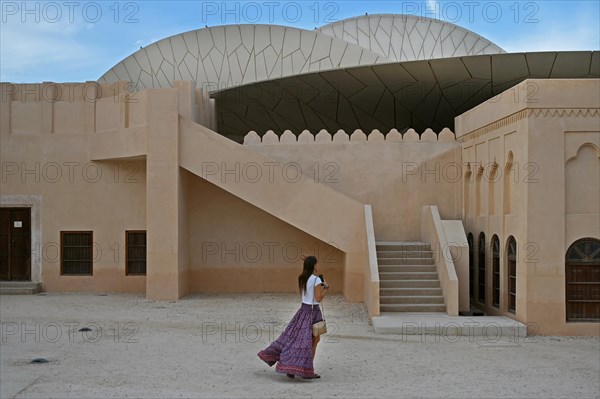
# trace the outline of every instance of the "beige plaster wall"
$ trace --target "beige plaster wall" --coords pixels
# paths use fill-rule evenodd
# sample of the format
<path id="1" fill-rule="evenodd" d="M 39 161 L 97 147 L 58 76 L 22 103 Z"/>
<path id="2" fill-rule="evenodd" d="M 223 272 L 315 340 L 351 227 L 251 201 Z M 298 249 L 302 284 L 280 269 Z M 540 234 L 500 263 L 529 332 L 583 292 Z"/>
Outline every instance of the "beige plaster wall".
<path id="1" fill-rule="evenodd" d="M 466 165 L 463 175 L 463 203 L 465 230 L 474 234 L 474 256 L 477 269 L 478 234 L 484 231 L 486 239 L 486 304 L 479 304 L 488 314 L 502 314 L 526 323 L 531 333 L 570 335 L 600 335 L 599 323 L 566 322 L 565 293 L 565 255 L 568 248 L 575 240 L 585 237 L 600 237 L 600 81 L 596 79 L 582 80 L 528 80 L 456 118 L 456 134 L 463 147 L 463 159 Z M 516 315 L 507 311 L 508 301 L 507 241 L 512 235 L 517 241 L 517 292 Z M 498 235 L 501 246 L 500 308 L 492 307 L 492 262 L 491 241 L 494 234 Z"/>
<path id="2" fill-rule="evenodd" d="M 364 271 L 367 266 L 364 203 L 372 204 L 376 240 L 418 240 L 420 236 L 420 207 L 437 204 L 442 220 L 463 219 L 465 231 L 473 233 L 476 244 L 479 232 L 485 232 L 488 252 L 486 313 L 507 315 L 528 324 L 531 332 L 550 334 L 599 335 L 598 323 L 565 323 L 565 251 L 577 238 L 600 236 L 600 191 L 597 184 L 600 173 L 600 81 L 592 80 L 529 80 L 456 118 L 457 142 L 391 142 L 351 140 L 346 142 L 238 145 L 194 123 L 194 87 L 184 82 L 174 89 L 150 90 L 131 96 L 124 81 L 109 86 L 92 83 L 71 85 L 1 85 L 0 150 L 2 169 L 1 196 L 40 195 L 42 246 L 33 255 L 42 257 L 42 281 L 47 291 L 102 291 L 145 292 L 154 299 L 175 299 L 189 292 L 294 291 L 301 263 L 290 253 L 278 253 L 277 248 L 289 243 L 287 250 L 317 252 L 328 280 L 350 300 L 363 301 Z M 93 230 L 96 252 L 93 277 L 60 276 L 60 230 Z M 279 175 L 275 182 L 222 181 L 223 175 L 202 176 L 204 163 L 225 162 L 248 164 L 274 162 Z M 125 230 L 148 230 L 148 277 L 125 276 Z M 517 314 L 507 312 L 506 242 L 511 235 L 517 240 Z M 491 238 L 497 233 L 501 244 L 501 307 L 492 307 Z M 257 260 L 254 249 L 275 241 L 272 259 L 268 247 Z M 291 175 L 300 171 L 302 177 L 294 183 L 280 173 L 285 167 Z M 94 102 L 87 99 L 90 91 L 95 93 Z"/>
<path id="3" fill-rule="evenodd" d="M 189 120 L 180 118 L 180 163 L 182 167 L 240 198 L 323 241 L 335 243 L 344 254 L 343 291 L 347 300 L 354 302 L 364 301 L 364 269 L 367 262 L 367 256 L 364 245 L 366 238 L 364 209 L 361 203 L 332 189 L 309 179 L 300 173 L 295 174 L 292 179 L 282 173 L 282 169 L 275 171 L 271 168 L 276 160 L 256 153 Z M 247 167 L 251 167 L 255 174 L 249 175 Z"/>
<path id="4" fill-rule="evenodd" d="M 92 131 L 94 116 L 86 110 L 95 104 L 83 100 L 81 92 L 84 85 L 59 85 L 60 90 L 49 85 L 31 85 L 26 89 L 2 84 L 2 121 L 0 125 L 1 195 L 41 195 L 41 246 L 32 248 L 32 256 L 41 258 L 43 290 L 49 291 L 145 292 L 145 276 L 125 276 L 125 230 L 146 230 L 146 204 L 145 200 L 146 178 L 146 163 L 138 159 L 90 161 L 88 149 Z M 60 276 L 60 231 L 93 231 L 94 249 L 93 276 Z"/>
<path id="5" fill-rule="evenodd" d="M 297 248 L 320 257 L 324 272 L 335 291 L 349 291 L 353 300 L 362 298 L 361 239 L 365 233 L 331 224 L 324 236 L 341 237 L 340 244 L 349 254 L 329 245 L 179 168 L 179 116 L 194 118 L 194 88 L 187 82 L 180 82 L 175 90 L 150 90 L 131 96 L 125 91 L 127 84 L 113 85 L 82 84 L 67 86 L 50 84 L 23 86 L 2 84 L 2 130 L 3 192 L 14 196 L 40 194 L 42 199 L 43 253 L 59 257 L 59 230 L 93 230 L 98 253 L 92 277 L 60 276 L 60 263 L 43 260 L 43 280 L 46 291 L 144 291 L 152 299 L 176 299 L 190 292 L 256 291 L 287 292 L 294 290 L 299 264 L 299 254 L 289 253 Z M 256 262 L 235 262 L 207 259 L 202 262 L 202 247 L 192 247 L 197 239 L 209 242 L 220 240 L 240 242 L 249 237 L 258 242 L 287 239 L 292 246 L 272 259 L 266 251 L 258 264 L 267 265 L 265 276 L 255 287 Z M 148 277 L 124 276 L 125 229 L 148 230 Z M 231 221 L 231 209 L 221 205 L 233 202 L 237 222 L 247 219 L 249 225 L 270 226 L 252 234 L 240 236 L 206 227 Z M 188 217 L 197 211 L 197 188 L 203 185 L 217 190 L 206 202 L 209 219 Z M 346 207 L 356 207 L 355 223 L 363 228 L 361 205 L 345 197 Z M 97 179 L 90 183 L 77 180 L 78 167 L 86 173 L 84 179 Z M 305 181 L 291 187 L 305 186 L 303 192 L 310 192 L 311 187 L 320 188 Z M 232 160 L 241 155 L 230 148 Z M 213 131 L 204 140 L 217 136 Z M 62 173 L 62 178 L 55 177 L 53 173 Z M 324 187 L 326 193 L 336 193 Z"/>
<path id="6" fill-rule="evenodd" d="M 189 206 L 187 217 L 191 268 L 190 285 L 190 292 L 298 292 L 297 277 L 302 271 L 301 254 L 315 255 L 318 259 L 321 272 L 332 287 L 332 292 L 342 292 L 343 283 L 343 254 L 334 243 L 329 244 L 317 239 L 189 172 L 184 171 L 187 188 L 186 200 Z"/>
<path id="7" fill-rule="evenodd" d="M 300 170 L 307 178 L 325 185 L 363 203 L 372 205 L 376 241 L 418 241 L 421 237 L 420 227 L 421 223 L 420 212 L 421 207 L 427 205 L 437 205 L 443 219 L 461 219 L 461 194 L 460 185 L 461 153 L 460 144 L 453 142 L 349 142 L 344 143 L 282 144 L 246 146 L 254 151 L 277 160 L 282 168 L 288 167 L 290 171 Z"/>
<path id="8" fill-rule="evenodd" d="M 542 332 L 568 334 L 600 335 L 600 323 L 566 322 L 565 255 L 570 245 L 579 238 L 590 237 L 600 239 L 600 113 L 593 116 L 562 115 L 558 124 L 556 116 L 544 112 L 537 116 L 531 117 L 529 121 L 530 136 L 529 157 L 538 165 L 540 173 L 539 184 L 529 186 L 527 223 L 528 227 L 528 241 L 534 243 L 538 252 L 530 261 L 529 265 L 527 318 L 539 325 Z M 573 141 L 578 145 L 577 158 L 569 160 L 565 157 L 565 143 L 567 136 L 578 135 Z M 600 84 L 591 85 L 600 93 Z M 584 173 L 574 176 L 576 170 Z M 583 187 L 579 192 L 573 190 Z"/>

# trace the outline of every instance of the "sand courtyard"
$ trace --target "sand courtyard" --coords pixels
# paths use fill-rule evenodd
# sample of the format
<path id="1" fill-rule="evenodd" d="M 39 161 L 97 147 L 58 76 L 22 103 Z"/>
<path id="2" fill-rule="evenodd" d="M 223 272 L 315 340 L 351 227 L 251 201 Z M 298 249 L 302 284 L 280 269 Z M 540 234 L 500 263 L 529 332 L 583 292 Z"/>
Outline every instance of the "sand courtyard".
<path id="1" fill-rule="evenodd" d="M 203 397 L 290 397 L 487 398 L 598 398 L 600 394 L 600 341 L 599 337 L 497 336 L 420 336 L 376 334 L 368 319 L 365 305 L 346 302 L 341 295 L 328 297 L 324 304 L 330 332 L 319 345 L 314 369 L 323 376 L 320 380 L 288 379 L 260 361 L 255 354 L 276 338 L 297 309 L 299 301 L 295 294 L 193 295 L 178 301 L 151 301 L 139 294 L 46 294 L 0 297 L 1 344 L 0 349 L 1 398 L 75 397 L 79 398 L 138 397 L 148 398 Z M 35 358 L 45 358 L 47 363 L 30 363 Z"/>

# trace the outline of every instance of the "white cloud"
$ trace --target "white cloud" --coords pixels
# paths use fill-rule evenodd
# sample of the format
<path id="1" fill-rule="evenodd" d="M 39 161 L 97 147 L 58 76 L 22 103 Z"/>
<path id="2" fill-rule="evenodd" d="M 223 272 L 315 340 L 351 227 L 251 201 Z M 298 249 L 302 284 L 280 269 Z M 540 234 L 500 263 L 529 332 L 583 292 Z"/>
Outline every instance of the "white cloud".
<path id="1" fill-rule="evenodd" d="M 427 0 L 427 9 L 430 10 L 438 10 L 438 1 L 434 0 Z"/>
<path id="2" fill-rule="evenodd" d="M 64 19 L 56 23 L 21 23 L 20 19 L 0 24 L 0 81 L 87 80 L 96 79 L 122 59 L 143 46 L 172 35 L 200 27 L 197 10 L 176 7 L 172 9 L 161 8 L 159 2 L 152 2 L 156 7 L 146 7 L 138 15 L 140 22 L 135 24 L 114 23 L 110 9 L 106 11 L 104 19 L 98 23 L 87 23 L 82 20 L 71 22 Z M 504 24 L 481 24 L 456 23 L 487 37 L 509 52 L 540 51 L 599 50 L 597 0 L 592 3 L 585 3 L 575 11 L 571 8 L 545 7 L 540 9 L 538 24 L 511 24 L 511 20 L 503 20 Z M 426 7 L 428 16 L 438 15 L 444 3 L 436 0 L 423 0 L 419 3 L 422 11 Z M 385 2 L 386 8 L 382 8 L 381 12 L 398 12 L 397 7 L 392 10 L 391 2 Z M 364 4 L 361 9 L 369 7 Z M 107 7 L 113 3 L 107 2 Z"/>
<path id="3" fill-rule="evenodd" d="M 48 65 L 62 65 L 65 69 L 70 69 L 89 65 L 96 61 L 93 46 L 84 46 L 77 41 L 77 37 L 83 29 L 88 29 L 85 23 L 58 23 L 54 24 L 46 23 L 9 23 L 2 24 L 0 39 L 0 81 L 13 80 L 17 77 L 23 75 L 24 71 L 42 69 Z"/>

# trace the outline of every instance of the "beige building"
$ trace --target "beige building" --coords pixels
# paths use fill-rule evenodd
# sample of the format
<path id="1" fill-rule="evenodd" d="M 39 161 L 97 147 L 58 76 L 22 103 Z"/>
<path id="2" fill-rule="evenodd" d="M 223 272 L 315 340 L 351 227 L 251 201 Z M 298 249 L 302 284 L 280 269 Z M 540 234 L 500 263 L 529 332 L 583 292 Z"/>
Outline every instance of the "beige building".
<path id="1" fill-rule="evenodd" d="M 4 290 L 16 290 L 23 281 L 49 292 L 79 291 L 145 293 L 148 298 L 174 300 L 191 293 L 260 292 L 295 292 L 301 253 L 315 253 L 327 281 L 350 302 L 365 302 L 371 317 L 387 312 L 444 312 L 453 315 L 475 311 L 507 316 L 526 324 L 531 334 L 600 335 L 600 51 L 508 54 L 489 41 L 452 24 L 412 17 L 383 15 L 352 18 L 314 31 L 252 25 L 207 28 L 166 38 L 129 56 L 94 83 L 2 84 L 0 119 L 1 190 L 0 273 Z"/>

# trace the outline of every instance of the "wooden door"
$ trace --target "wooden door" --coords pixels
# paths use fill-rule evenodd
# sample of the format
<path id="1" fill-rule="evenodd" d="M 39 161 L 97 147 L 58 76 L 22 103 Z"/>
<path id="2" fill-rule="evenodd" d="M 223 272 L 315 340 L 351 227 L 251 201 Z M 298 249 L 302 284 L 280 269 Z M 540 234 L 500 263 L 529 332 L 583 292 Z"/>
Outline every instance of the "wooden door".
<path id="1" fill-rule="evenodd" d="M 0 280 L 11 281 L 31 281 L 31 227 L 30 222 L 31 208 L 0 208 Z"/>

